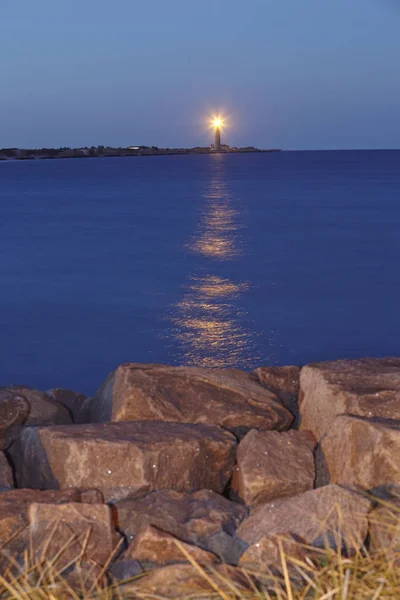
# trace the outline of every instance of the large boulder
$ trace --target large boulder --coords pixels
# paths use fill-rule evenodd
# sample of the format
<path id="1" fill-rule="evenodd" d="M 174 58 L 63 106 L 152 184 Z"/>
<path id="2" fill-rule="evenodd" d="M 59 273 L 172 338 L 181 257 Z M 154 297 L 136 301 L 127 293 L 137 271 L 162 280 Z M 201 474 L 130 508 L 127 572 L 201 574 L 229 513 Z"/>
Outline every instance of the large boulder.
<path id="1" fill-rule="evenodd" d="M 346 413 L 366 417 L 381 417 L 387 419 L 400 419 L 400 358 L 385 358 L 379 359 L 342 360 L 332 362 L 314 363 L 303 368 L 300 375 L 300 393 L 299 398 L 301 418 L 301 428 L 312 431 L 318 441 L 330 430 L 336 416 Z"/>
<path id="2" fill-rule="evenodd" d="M 386 485 L 395 483 L 400 484 L 400 421 L 388 419 L 359 417 L 348 415 L 343 415 L 335 418 L 329 430 L 322 439 L 320 445 L 321 458 L 320 463 L 320 480 L 322 484 L 329 482 L 345 485 L 350 485 L 354 484 L 371 491 Z"/>
<path id="3" fill-rule="evenodd" d="M 236 562 L 243 548 L 232 537 L 240 523 L 247 514 L 247 509 L 242 505 L 232 502 L 224 497 L 210 490 L 201 490 L 192 494 L 178 492 L 170 490 L 165 490 L 152 493 L 140 498 L 122 500 L 113 506 L 120 531 L 124 534 L 129 542 L 137 536 L 140 530 L 149 525 L 153 525 L 162 529 L 184 541 L 198 546 L 216 554 L 226 562 Z"/>
<path id="4" fill-rule="evenodd" d="M 5 450 L 13 443 L 20 433 L 20 432 L 30 413 L 30 406 L 26 399 L 18 394 L 8 393 L 4 393 L 4 389 L 0 389 L 0 450 Z"/>
<path id="5" fill-rule="evenodd" d="M 152 525 L 148 525 L 147 527 L 143 528 L 131 543 L 123 556 L 123 560 L 135 560 L 141 565 L 143 569 L 148 570 L 157 566 L 165 566 L 169 564 L 187 562 L 188 560 L 186 553 L 199 564 L 209 564 L 218 561 L 217 556 L 209 552 L 194 545 L 186 543 L 169 533 Z"/>
<path id="6" fill-rule="evenodd" d="M 91 398 L 89 398 L 83 394 L 66 389 L 58 388 L 53 388 L 46 393 L 52 399 L 66 407 L 70 413 L 74 424 L 84 424 L 90 422 L 90 406 Z"/>
<path id="7" fill-rule="evenodd" d="M 111 509 L 107 505 L 74 503 L 54 504 L 30 504 L 28 515 L 32 550 L 38 557 L 45 555 L 59 571 L 74 562 L 79 560 L 92 561 L 100 566 L 104 566 L 111 558 L 121 539 L 114 528 Z"/>
<path id="8" fill-rule="evenodd" d="M 43 392 L 24 386 L 15 385 L 4 388 L 0 388 L 0 403 L 5 400 L 9 400 L 17 395 L 29 403 L 30 410 L 24 423 L 27 426 L 54 425 L 72 424 L 72 419 L 69 411 L 65 406 L 49 397 Z"/>
<path id="9" fill-rule="evenodd" d="M 275 394 L 290 411 L 295 417 L 292 427 L 297 428 L 299 423 L 299 412 L 298 399 L 300 383 L 300 376 L 301 368 L 297 366 L 271 366 L 267 367 L 260 367 L 255 369 L 254 373 L 261 384 Z"/>
<path id="10" fill-rule="evenodd" d="M 292 537 L 309 545 L 323 547 L 327 545 L 340 546 L 349 550 L 359 549 L 363 545 L 368 529 L 368 513 L 371 507 L 371 502 L 360 494 L 336 485 L 329 485 L 315 490 L 312 490 L 291 498 L 277 500 L 272 503 L 262 505 L 254 509 L 248 518 L 244 520 L 237 531 L 237 536 L 249 545 L 257 544 L 264 536 L 285 536 Z"/>
<path id="11" fill-rule="evenodd" d="M 102 492 L 106 502 L 113 501 L 159 489 L 172 489 L 191 492 L 205 487 L 221 493 L 230 479 L 235 460 L 236 440 L 232 434 L 216 426 L 144 421 L 115 423 L 35 428 L 25 428 L 18 441 L 10 450 L 13 455 L 18 486 L 44 489 L 89 488 L 94 487 Z"/>
<path id="12" fill-rule="evenodd" d="M 252 506 L 268 502 L 277 498 L 294 496 L 313 488 L 315 476 L 314 456 L 313 452 L 315 443 L 311 434 L 304 431 L 290 431 L 281 433 L 274 431 L 263 431 L 251 430 L 240 442 L 237 453 L 237 465 L 235 469 L 232 483 L 233 497 L 237 496 L 247 505 Z"/>
<path id="13" fill-rule="evenodd" d="M 240 436 L 251 428 L 284 430 L 289 428 L 293 420 L 293 416 L 276 396 L 257 382 L 255 376 L 238 370 L 218 370 L 190 367 L 175 367 L 159 365 L 125 364 L 116 369 L 108 378 L 91 403 L 91 421 L 96 422 L 145 420 L 169 421 L 220 425 Z"/>

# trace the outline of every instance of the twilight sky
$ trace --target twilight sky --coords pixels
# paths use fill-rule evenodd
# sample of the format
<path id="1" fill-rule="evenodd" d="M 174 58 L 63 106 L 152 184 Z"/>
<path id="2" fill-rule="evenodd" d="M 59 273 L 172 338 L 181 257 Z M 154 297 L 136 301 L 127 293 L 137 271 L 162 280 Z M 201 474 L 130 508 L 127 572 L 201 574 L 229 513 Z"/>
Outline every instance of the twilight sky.
<path id="1" fill-rule="evenodd" d="M 204 124 L 208 115 L 220 111 L 229 116 L 229 127 L 224 134 L 224 140 L 232 145 L 252 145 L 290 149 L 367 148 L 400 148 L 400 0 L 67 0 L 0 0 L 0 147 L 22 147 L 108 145 L 135 145 L 182 146 L 205 145 L 211 140 Z"/>

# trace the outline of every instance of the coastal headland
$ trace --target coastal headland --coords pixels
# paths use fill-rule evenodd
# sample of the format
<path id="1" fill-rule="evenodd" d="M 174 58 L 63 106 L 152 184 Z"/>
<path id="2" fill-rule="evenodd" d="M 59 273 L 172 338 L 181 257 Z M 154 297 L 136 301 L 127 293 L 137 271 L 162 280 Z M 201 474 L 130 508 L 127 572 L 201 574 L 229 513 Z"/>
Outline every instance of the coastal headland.
<path id="1" fill-rule="evenodd" d="M 261 366 L 251 373 L 233 369 L 212 369 L 151 364 L 126 363 L 114 370 L 92 398 L 62 388 L 45 392 L 22 386 L 0 387 L 0 541 L 3 551 L 0 561 L 2 572 L 20 568 L 18 561 L 28 550 L 39 562 L 44 555 L 74 587 L 74 581 L 93 581 L 93 573 L 107 575 L 109 581 L 119 581 L 133 597 L 184 598 L 183 589 L 206 586 L 200 573 L 219 573 L 240 586 L 261 586 L 270 567 L 279 574 L 283 553 L 298 561 L 323 561 L 333 550 L 346 557 L 386 553 L 389 561 L 392 546 L 400 543 L 399 514 L 390 512 L 390 503 L 400 504 L 400 357 L 315 363 L 305 366 Z M 393 526 L 385 531 L 379 529 L 382 510 Z M 294 572 L 286 567 L 286 585 Z M 243 568 L 251 575 L 243 579 Z M 143 573 L 142 578 L 125 581 Z"/>
<path id="2" fill-rule="evenodd" d="M 259 149 L 253 146 L 241 147 L 232 147 L 223 145 L 217 150 L 211 147 L 175 148 L 160 148 L 156 146 L 138 146 L 122 147 L 96 146 L 77 148 L 62 147 L 57 149 L 53 148 L 29 149 L 9 148 L 0 149 L 0 160 L 24 160 L 47 159 L 91 158 L 111 157 L 144 156 L 182 155 L 195 154 L 227 154 L 250 153 L 275 152 L 280 152 L 280 149 Z"/>

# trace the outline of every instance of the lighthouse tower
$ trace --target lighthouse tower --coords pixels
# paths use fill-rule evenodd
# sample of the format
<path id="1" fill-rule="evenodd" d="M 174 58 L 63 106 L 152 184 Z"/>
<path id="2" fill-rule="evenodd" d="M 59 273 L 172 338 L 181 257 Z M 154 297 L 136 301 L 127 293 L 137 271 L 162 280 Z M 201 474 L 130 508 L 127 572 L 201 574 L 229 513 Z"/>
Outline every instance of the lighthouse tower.
<path id="1" fill-rule="evenodd" d="M 218 151 L 221 149 L 221 127 L 219 124 L 215 126 L 215 139 L 214 148 L 217 152 Z"/>

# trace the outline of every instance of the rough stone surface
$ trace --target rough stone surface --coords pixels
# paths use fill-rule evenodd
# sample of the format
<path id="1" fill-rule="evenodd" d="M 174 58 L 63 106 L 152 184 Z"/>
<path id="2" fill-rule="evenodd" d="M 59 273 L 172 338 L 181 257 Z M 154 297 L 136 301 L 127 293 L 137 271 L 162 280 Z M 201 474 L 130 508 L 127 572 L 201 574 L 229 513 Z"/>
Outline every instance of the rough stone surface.
<path id="1" fill-rule="evenodd" d="M 18 436 L 22 428 L 30 413 L 30 406 L 26 399 L 19 395 L 10 393 L 5 394 L 4 389 L 0 389 L 0 450 L 6 450 L 15 440 Z"/>
<path id="2" fill-rule="evenodd" d="M 3 400 L 8 400 L 15 396 L 19 396 L 26 400 L 29 404 L 30 408 L 29 414 L 24 424 L 27 426 L 50 425 L 57 425 L 72 424 L 72 419 L 70 413 L 66 407 L 52 399 L 43 392 L 24 386 L 20 386 L 16 385 L 5 388 L 0 388 L 0 405 Z"/>
<path id="3" fill-rule="evenodd" d="M 0 493 L 0 547 L 4 547 L 5 550 L 11 554 L 22 552 L 29 542 L 28 521 L 28 509 L 31 503 L 62 503 L 79 501 L 80 495 L 78 490 L 52 491 L 44 491 L 25 489 L 19 489 Z"/>
<path id="4" fill-rule="evenodd" d="M 113 563 L 110 567 L 107 572 L 114 580 L 121 581 L 126 580 L 141 574 L 143 570 L 138 562 L 133 560 L 124 560 L 122 557 Z"/>
<path id="5" fill-rule="evenodd" d="M 80 490 L 73 488 L 69 488 L 71 489 L 58 490 L 16 489 L 0 493 L 0 504 L 5 503 L 11 503 L 26 505 L 33 503 L 46 503 L 57 504 L 81 501 L 81 494 Z"/>
<path id="6" fill-rule="evenodd" d="M 315 443 L 311 434 L 304 431 L 291 431 L 282 433 L 271 431 L 263 431 L 251 430 L 240 442 L 237 453 L 237 465 L 235 469 L 232 485 L 232 490 L 245 504 L 252 506 L 268 502 L 276 498 L 294 496 L 313 488 L 315 476 L 314 458 L 313 454 Z"/>
<path id="7" fill-rule="evenodd" d="M 65 389 L 55 388 L 48 391 L 47 394 L 49 397 L 65 406 L 70 412 L 74 424 L 84 424 L 90 422 L 90 401 L 92 400 L 85 395 L 80 393 Z"/>
<path id="8" fill-rule="evenodd" d="M 176 564 L 156 569 L 134 582 L 124 586 L 124 593 L 130 598 L 135 598 L 138 593 L 140 597 L 174 599 L 190 598 L 194 600 L 206 600 L 209 596 L 216 597 L 215 589 L 198 569 L 189 564 Z M 211 579 L 225 595 L 220 597 L 230 597 L 232 593 L 232 585 L 241 592 L 255 592 L 247 576 L 242 571 L 227 565 L 214 565 L 213 570 L 217 572 L 209 574 Z"/>
<path id="9" fill-rule="evenodd" d="M 250 545 L 257 544 L 264 536 L 281 535 L 279 536 L 291 535 L 296 539 L 308 544 L 323 547 L 328 543 L 334 546 L 338 544 L 349 549 L 361 547 L 367 534 L 368 526 L 368 520 L 367 516 L 371 506 L 371 502 L 359 494 L 335 485 L 329 485 L 318 489 L 306 492 L 293 498 L 283 499 L 257 507 L 242 523 L 237 532 L 237 536 Z"/>
<path id="10" fill-rule="evenodd" d="M 91 504 L 100 504 L 104 503 L 104 497 L 101 491 L 98 490 L 94 488 L 90 488 L 86 489 L 81 489 L 80 491 L 81 501 L 82 503 Z"/>
<path id="11" fill-rule="evenodd" d="M 340 484 L 351 485 L 355 484 L 369 490 L 382 486 L 395 483 L 400 484 L 400 422 L 388 419 L 355 417 L 346 415 L 336 417 L 329 431 L 320 442 L 321 453 L 324 463 L 321 467 L 323 473 L 320 477 L 321 483 L 331 482 Z"/>
<path id="12" fill-rule="evenodd" d="M 169 490 L 150 493 L 142 498 L 122 500 L 113 506 L 115 522 L 118 528 L 130 541 L 139 533 L 140 529 L 148 525 L 154 525 L 189 543 L 196 545 L 215 554 L 226 562 L 233 563 L 237 561 L 243 549 L 232 537 L 243 518 L 247 515 L 247 510 L 244 506 L 234 503 L 210 490 L 202 490 L 192 494 L 176 492 Z"/>
<path id="13" fill-rule="evenodd" d="M 301 418 L 301 428 L 312 431 L 318 442 L 331 428 L 336 416 L 346 413 L 366 417 L 377 417 L 400 420 L 400 358 L 342 360 L 333 362 L 315 363 L 303 368 L 300 375 L 300 392 L 299 399 Z"/>
<path id="14" fill-rule="evenodd" d="M 82 425 L 65 427 L 25 428 L 16 444 L 11 448 L 16 468 L 16 479 L 20 487 L 51 489 L 74 487 L 81 488 L 94 487 L 102 492 L 106 502 L 141 494 L 158 489 L 172 489 L 189 492 L 204 488 L 222 492 L 231 476 L 235 459 L 236 441 L 233 435 L 216 426 L 141 421 L 117 423 Z"/>
<path id="15" fill-rule="evenodd" d="M 298 399 L 300 383 L 300 376 L 301 368 L 297 366 L 271 366 L 269 367 L 259 367 L 254 372 L 260 383 L 276 395 L 282 401 L 285 406 L 295 417 L 292 427 L 297 428 L 299 424 L 299 412 Z"/>
<path id="16" fill-rule="evenodd" d="M 73 565 L 73 567 L 68 569 L 63 572 L 63 578 L 69 589 L 77 591 L 104 588 L 108 586 L 109 581 L 103 567 L 92 560 L 87 560 L 83 559 Z M 57 588 L 56 585 L 52 590 L 55 596 L 53 597 L 68 600 L 76 600 L 76 595 L 69 594 L 65 592 L 65 586 L 58 596 L 56 592 Z"/>
<path id="17" fill-rule="evenodd" d="M 52 560 L 65 547 L 55 563 L 56 568 L 61 569 L 79 557 L 102 566 L 109 560 L 120 539 L 113 526 L 111 510 L 108 506 L 95 504 L 68 503 L 66 504 L 31 504 L 28 512 L 30 532 L 34 552 L 40 556 L 45 548 L 47 557 Z"/>
<path id="18" fill-rule="evenodd" d="M 184 553 L 180 548 L 178 544 L 199 564 L 210 564 L 218 560 L 215 555 L 196 546 L 185 542 L 181 540 L 169 533 L 152 525 L 149 525 L 142 529 L 129 546 L 124 555 L 124 559 L 132 559 L 138 561 L 142 567 L 146 570 L 157 565 L 165 566 L 169 564 L 187 562 L 188 560 Z"/>
<path id="19" fill-rule="evenodd" d="M 120 366 L 110 375 L 91 403 L 91 420 L 96 422 L 142 420 L 151 420 L 214 424 L 219 425 L 233 432 L 237 435 L 241 435 L 252 428 L 267 430 L 272 429 L 281 430 L 288 429 L 293 420 L 293 416 L 276 396 L 257 382 L 255 376 L 238 370 L 218 370 L 190 367 L 175 367 L 159 365 L 143 365 L 131 363 Z"/>
<path id="20" fill-rule="evenodd" d="M 391 499 L 390 503 L 380 504 L 369 514 L 369 551 L 371 555 L 378 553 L 382 555 L 389 561 L 396 558 L 399 563 L 398 553 L 400 544 L 400 499 Z"/>
<path id="21" fill-rule="evenodd" d="M 11 467 L 4 453 L 0 451 L 0 492 L 14 488 L 13 475 Z"/>
<path id="22" fill-rule="evenodd" d="M 29 539 L 27 532 L 27 517 L 25 505 L 20 506 L 14 503 L 0 501 L 0 547 L 11 555 L 22 552 Z M 4 568 L 3 556 L 0 556 L 0 573 Z"/>
<path id="23" fill-rule="evenodd" d="M 260 572 L 264 572 L 272 566 L 280 570 L 282 566 L 282 557 L 280 548 L 280 544 L 285 557 L 286 563 L 290 568 L 291 559 L 298 560 L 304 560 L 306 555 L 305 549 L 290 534 L 283 537 L 276 535 L 262 537 L 259 541 L 249 546 L 240 558 L 239 565 L 243 568 Z"/>

